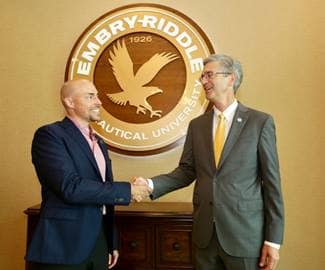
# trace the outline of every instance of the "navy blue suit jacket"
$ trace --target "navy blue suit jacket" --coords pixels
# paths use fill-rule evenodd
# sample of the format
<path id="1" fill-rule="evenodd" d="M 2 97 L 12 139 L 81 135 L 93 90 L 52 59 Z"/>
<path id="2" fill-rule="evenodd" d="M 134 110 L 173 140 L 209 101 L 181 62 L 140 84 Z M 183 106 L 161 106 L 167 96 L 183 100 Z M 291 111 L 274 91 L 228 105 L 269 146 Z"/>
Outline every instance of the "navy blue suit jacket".
<path id="1" fill-rule="evenodd" d="M 39 222 L 27 251 L 26 260 L 52 264 L 79 264 L 90 255 L 100 231 L 103 218 L 107 219 L 108 233 L 107 237 L 109 252 L 117 248 L 117 234 L 113 224 L 114 205 L 128 205 L 131 199 L 130 184 L 123 182 L 113 182 L 111 163 L 108 153 L 106 144 L 98 137 L 98 143 L 104 155 L 106 163 L 106 182 L 103 182 L 96 161 L 87 141 L 70 119 L 66 118 L 61 121 L 39 128 L 35 133 L 32 145 L 32 160 L 42 188 L 42 201 Z M 101 209 L 103 204 L 107 205 L 107 215 L 103 216 Z"/>

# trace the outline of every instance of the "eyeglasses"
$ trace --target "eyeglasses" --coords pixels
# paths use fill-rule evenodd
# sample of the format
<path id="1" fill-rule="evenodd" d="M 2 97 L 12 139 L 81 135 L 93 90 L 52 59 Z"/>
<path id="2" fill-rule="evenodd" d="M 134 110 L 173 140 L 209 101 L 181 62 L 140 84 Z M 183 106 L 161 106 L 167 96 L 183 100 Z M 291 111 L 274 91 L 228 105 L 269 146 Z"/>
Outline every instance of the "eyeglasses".
<path id="1" fill-rule="evenodd" d="M 203 72 L 199 78 L 200 81 L 202 82 L 204 78 L 208 80 L 210 80 L 220 75 L 223 75 L 223 77 L 227 77 L 227 75 L 233 74 L 229 72 L 205 72 L 204 74 Z"/>

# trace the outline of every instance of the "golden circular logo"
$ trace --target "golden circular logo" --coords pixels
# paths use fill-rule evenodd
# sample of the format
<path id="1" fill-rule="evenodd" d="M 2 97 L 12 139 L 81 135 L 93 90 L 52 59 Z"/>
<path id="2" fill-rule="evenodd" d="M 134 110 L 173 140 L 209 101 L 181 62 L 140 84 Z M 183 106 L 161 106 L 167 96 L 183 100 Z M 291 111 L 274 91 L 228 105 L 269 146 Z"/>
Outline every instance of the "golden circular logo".
<path id="1" fill-rule="evenodd" d="M 99 93 L 99 97 L 103 104 L 101 114 L 102 119 L 92 126 L 98 134 L 104 139 L 111 149 L 117 152 L 130 155 L 145 155 L 159 153 L 174 147 L 183 141 L 189 122 L 207 109 L 208 105 L 202 86 L 198 80 L 203 68 L 203 59 L 214 52 L 212 45 L 202 30 L 193 21 L 183 14 L 168 7 L 154 4 L 135 4 L 116 9 L 102 16 L 89 26 L 78 39 L 70 55 L 66 68 L 66 80 L 81 78 L 93 81 Z"/>

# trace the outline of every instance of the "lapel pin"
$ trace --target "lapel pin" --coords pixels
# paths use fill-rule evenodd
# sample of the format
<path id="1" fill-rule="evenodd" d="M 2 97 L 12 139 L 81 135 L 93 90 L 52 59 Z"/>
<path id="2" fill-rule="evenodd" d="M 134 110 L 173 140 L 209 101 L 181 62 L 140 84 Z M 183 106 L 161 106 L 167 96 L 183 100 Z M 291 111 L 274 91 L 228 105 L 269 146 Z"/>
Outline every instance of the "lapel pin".
<path id="1" fill-rule="evenodd" d="M 238 117 L 240 118 L 237 118 L 237 122 L 240 122 L 238 123 L 242 122 L 242 118 Z"/>

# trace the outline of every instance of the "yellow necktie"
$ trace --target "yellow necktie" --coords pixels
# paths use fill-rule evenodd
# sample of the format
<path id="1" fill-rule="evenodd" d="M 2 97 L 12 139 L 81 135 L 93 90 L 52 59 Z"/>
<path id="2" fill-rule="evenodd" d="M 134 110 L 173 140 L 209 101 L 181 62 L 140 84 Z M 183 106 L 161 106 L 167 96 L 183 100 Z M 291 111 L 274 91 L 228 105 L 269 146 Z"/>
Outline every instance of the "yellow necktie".
<path id="1" fill-rule="evenodd" d="M 216 129 L 214 143 L 214 153 L 215 157 L 216 167 L 218 167 L 218 166 L 225 141 L 225 118 L 223 114 L 219 114 L 218 119 L 219 117 L 219 122 L 217 127 Z"/>

